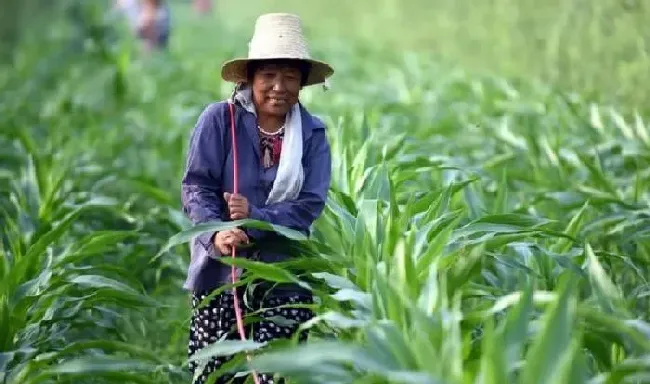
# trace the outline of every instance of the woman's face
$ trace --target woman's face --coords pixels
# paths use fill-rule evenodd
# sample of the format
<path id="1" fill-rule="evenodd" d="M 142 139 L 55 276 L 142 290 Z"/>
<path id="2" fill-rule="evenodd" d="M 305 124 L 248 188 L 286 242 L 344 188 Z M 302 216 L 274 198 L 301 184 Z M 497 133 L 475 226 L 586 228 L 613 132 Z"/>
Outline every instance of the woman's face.
<path id="1" fill-rule="evenodd" d="M 282 63 L 265 63 L 256 69 L 253 75 L 252 82 L 253 98 L 258 114 L 265 114 L 280 117 L 286 115 L 289 111 L 298 101 L 300 91 L 302 87 L 302 74 L 299 68 L 293 65 Z"/>

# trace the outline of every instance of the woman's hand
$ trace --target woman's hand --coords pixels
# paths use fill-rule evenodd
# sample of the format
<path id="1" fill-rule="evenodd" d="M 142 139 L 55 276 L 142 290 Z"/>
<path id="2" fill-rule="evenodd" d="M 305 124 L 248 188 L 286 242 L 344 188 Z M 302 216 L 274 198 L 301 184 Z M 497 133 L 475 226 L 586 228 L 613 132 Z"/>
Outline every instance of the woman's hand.
<path id="1" fill-rule="evenodd" d="M 243 196 L 239 194 L 230 194 L 232 193 L 224 193 L 224 198 L 227 202 L 230 215 L 231 220 L 247 219 L 249 215 L 249 205 L 247 199 Z"/>
<path id="2" fill-rule="evenodd" d="M 223 255 L 230 255 L 232 246 L 237 246 L 241 244 L 249 244 L 249 239 L 245 232 L 240 229 L 236 228 L 234 229 L 217 232 L 214 238 L 214 245 L 219 251 Z"/>

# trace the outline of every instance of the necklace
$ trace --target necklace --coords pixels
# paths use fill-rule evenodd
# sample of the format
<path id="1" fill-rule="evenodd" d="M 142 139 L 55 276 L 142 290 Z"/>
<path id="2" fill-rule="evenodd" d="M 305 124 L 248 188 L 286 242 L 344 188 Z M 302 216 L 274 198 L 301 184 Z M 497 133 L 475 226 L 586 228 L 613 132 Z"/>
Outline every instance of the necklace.
<path id="1" fill-rule="evenodd" d="M 265 132 L 259 127 L 257 128 L 261 131 L 260 138 L 260 147 L 262 154 L 262 159 L 264 168 L 267 169 L 279 163 L 282 146 L 284 125 L 277 132 L 271 133 Z"/>
<path id="2" fill-rule="evenodd" d="M 285 127 L 285 125 L 282 125 L 277 131 L 272 133 L 266 131 L 258 125 L 258 130 L 263 134 L 267 136 L 275 136 L 279 135 L 284 131 Z"/>

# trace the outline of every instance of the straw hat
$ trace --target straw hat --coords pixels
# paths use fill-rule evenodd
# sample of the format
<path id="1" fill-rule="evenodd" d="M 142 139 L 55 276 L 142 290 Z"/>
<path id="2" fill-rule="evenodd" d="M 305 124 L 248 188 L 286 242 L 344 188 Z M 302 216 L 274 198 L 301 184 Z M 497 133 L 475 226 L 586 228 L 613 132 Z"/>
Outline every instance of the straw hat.
<path id="1" fill-rule="evenodd" d="M 257 19 L 253 36 L 249 44 L 248 57 L 231 60 L 223 63 L 221 74 L 224 80 L 237 83 L 242 82 L 247 82 L 247 66 L 250 61 L 274 59 L 295 59 L 311 63 L 311 70 L 305 85 L 312 85 L 322 83 L 335 72 L 329 64 L 311 58 L 306 40 L 303 34 L 300 18 L 296 15 L 284 13 L 271 13 L 262 15 Z"/>

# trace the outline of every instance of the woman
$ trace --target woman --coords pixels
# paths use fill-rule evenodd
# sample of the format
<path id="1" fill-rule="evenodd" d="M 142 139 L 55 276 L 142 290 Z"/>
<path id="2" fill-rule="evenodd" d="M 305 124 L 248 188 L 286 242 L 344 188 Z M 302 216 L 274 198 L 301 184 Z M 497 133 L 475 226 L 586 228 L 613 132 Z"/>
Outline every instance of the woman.
<path id="1" fill-rule="evenodd" d="M 328 64 L 311 59 L 302 32 L 299 17 L 289 14 L 266 14 L 258 18 L 247 58 L 225 62 L 221 72 L 223 79 L 237 84 L 231 100 L 209 105 L 201 114 L 192 134 L 185 173 L 182 182 L 182 199 L 184 211 L 194 224 L 250 218 L 285 226 L 308 234 L 311 225 L 323 211 L 331 176 L 331 154 L 323 122 L 309 113 L 299 102 L 299 93 L 303 86 L 323 83 L 334 71 Z M 214 297 L 207 306 L 199 308 L 200 302 L 214 290 L 231 281 L 230 267 L 218 261 L 219 257 L 229 255 L 232 245 L 257 244 L 253 249 L 238 251 L 237 255 L 267 262 L 285 261 L 288 256 L 273 250 L 273 244 L 282 243 L 281 238 L 274 233 L 250 229 L 235 229 L 199 235 L 192 243 L 192 255 L 185 287 L 192 292 L 193 313 L 188 351 L 189 357 L 202 348 L 218 340 L 239 338 L 235 330 L 234 298 L 230 288 Z M 292 337 L 299 324 L 311 318 L 313 314 L 307 309 L 276 308 L 286 304 L 309 304 L 313 301 L 310 292 L 293 285 L 276 286 L 271 289 L 267 283 L 255 288 L 245 308 L 241 293 L 237 295 L 241 307 L 248 311 L 266 307 L 262 320 L 246 331 L 256 342 L 267 342 L 277 338 Z M 234 103 L 239 176 L 239 194 L 233 194 L 233 163 L 231 143 L 229 102 Z M 218 358 L 210 361 L 204 370 L 197 372 L 197 364 L 191 364 L 190 368 L 195 375 L 195 383 L 204 383 L 210 373 L 220 368 L 230 358 Z M 294 321 L 294 325 L 269 321 L 272 316 L 281 316 Z M 259 375 L 261 383 L 274 383 L 271 374 Z M 226 383 L 232 376 L 221 376 L 216 383 Z M 301 341 L 306 335 L 299 335 Z"/>
<path id="2" fill-rule="evenodd" d="M 212 8 L 212 1 L 210 0 L 195 0 L 193 1 L 194 9 L 200 14 L 206 14 L 210 12 Z"/>
<path id="3" fill-rule="evenodd" d="M 138 0 L 116 0 L 114 4 L 114 9 L 118 12 L 122 13 L 126 18 L 131 29 L 136 30 L 140 12 L 139 8 Z"/>
<path id="4" fill-rule="evenodd" d="M 166 48 L 168 43 L 170 27 L 170 12 L 168 7 L 163 0 L 142 0 L 139 9 L 138 18 L 136 24 L 136 32 L 138 37 L 143 41 L 145 50 L 149 50 Z"/>

